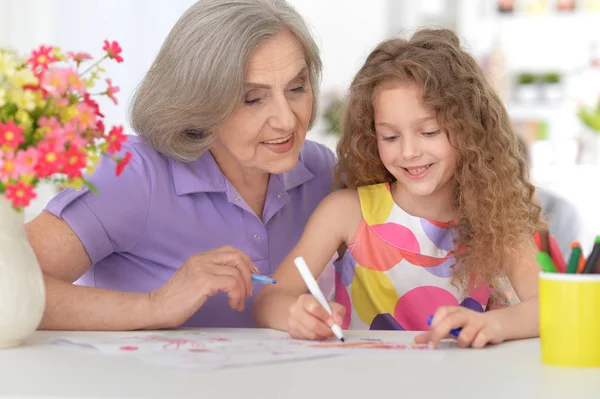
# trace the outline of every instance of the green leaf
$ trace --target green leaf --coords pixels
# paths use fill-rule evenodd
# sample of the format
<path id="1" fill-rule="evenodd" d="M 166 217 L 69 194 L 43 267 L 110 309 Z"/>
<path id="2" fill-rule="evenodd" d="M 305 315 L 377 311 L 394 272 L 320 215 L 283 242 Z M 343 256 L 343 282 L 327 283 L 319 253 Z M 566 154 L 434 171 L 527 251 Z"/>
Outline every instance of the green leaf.
<path id="1" fill-rule="evenodd" d="M 580 118 L 584 125 L 593 130 L 600 133 L 600 114 L 591 111 L 586 108 L 581 108 L 578 113 L 579 118 Z"/>
<path id="2" fill-rule="evenodd" d="M 99 194 L 99 192 L 95 186 L 90 182 L 86 180 L 84 180 L 84 185 L 92 192 L 97 195 Z"/>

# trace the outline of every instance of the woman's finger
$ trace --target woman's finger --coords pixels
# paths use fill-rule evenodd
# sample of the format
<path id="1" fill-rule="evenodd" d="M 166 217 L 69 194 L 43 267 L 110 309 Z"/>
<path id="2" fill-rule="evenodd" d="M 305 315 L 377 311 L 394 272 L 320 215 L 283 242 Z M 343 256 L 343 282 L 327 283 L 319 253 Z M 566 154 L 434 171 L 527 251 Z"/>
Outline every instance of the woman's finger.
<path id="1" fill-rule="evenodd" d="M 242 271 L 237 267 L 230 265 L 215 265 L 210 269 L 213 274 L 220 275 L 226 275 L 230 276 L 235 279 L 239 284 L 241 288 L 242 292 L 244 292 L 246 296 L 250 296 L 252 292 L 252 285 L 251 281 L 246 281 L 245 277 L 242 275 Z"/>

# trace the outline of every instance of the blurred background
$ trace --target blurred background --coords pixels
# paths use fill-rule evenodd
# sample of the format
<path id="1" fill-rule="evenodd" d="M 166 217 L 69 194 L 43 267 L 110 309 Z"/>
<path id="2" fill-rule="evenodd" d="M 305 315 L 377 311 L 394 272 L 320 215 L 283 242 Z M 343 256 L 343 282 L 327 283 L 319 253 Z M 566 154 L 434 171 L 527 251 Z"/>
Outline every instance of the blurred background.
<path id="1" fill-rule="evenodd" d="M 591 247 L 594 235 L 600 232 L 600 0 L 515 0 L 289 0 L 309 22 L 321 48 L 324 65 L 321 118 L 308 137 L 335 149 L 339 131 L 339 111 L 346 88 L 369 52 L 378 42 L 393 34 L 408 35 L 420 26 L 442 26 L 454 29 L 462 38 L 467 48 L 479 62 L 505 103 L 516 129 L 527 145 L 530 157 L 532 180 L 553 201 L 547 207 L 548 216 L 556 219 L 558 212 L 565 243 L 579 239 L 587 252 Z M 120 86 L 119 106 L 101 102 L 107 125 L 122 124 L 128 128 L 127 107 L 133 91 L 154 58 L 162 42 L 177 19 L 195 0 L 0 0 L 0 46 L 13 48 L 24 54 L 43 44 L 55 45 L 66 51 L 85 51 L 97 56 L 105 39 L 118 41 L 123 49 L 124 63 L 106 66 L 114 84 Z M 27 220 L 36 215 L 56 191 L 55 187 L 46 184 L 26 214 Z"/>

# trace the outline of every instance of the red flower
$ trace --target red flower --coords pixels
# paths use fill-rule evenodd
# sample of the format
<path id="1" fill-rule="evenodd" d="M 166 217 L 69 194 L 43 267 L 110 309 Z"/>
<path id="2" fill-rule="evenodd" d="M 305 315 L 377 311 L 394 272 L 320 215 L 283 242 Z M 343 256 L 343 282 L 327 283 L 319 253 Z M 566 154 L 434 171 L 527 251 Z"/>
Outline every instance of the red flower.
<path id="1" fill-rule="evenodd" d="M 110 42 L 106 39 L 104 42 L 103 50 L 107 51 L 107 56 L 112 59 L 114 59 L 119 63 L 123 62 L 123 59 L 120 54 L 122 51 L 121 47 L 119 46 L 118 42 L 114 41 Z"/>
<path id="2" fill-rule="evenodd" d="M 39 67 L 43 71 L 48 69 L 50 64 L 57 61 L 52 53 L 53 47 L 51 46 L 45 46 L 43 45 L 37 50 L 32 51 L 31 57 L 26 61 L 32 65 L 32 69 L 35 70 Z"/>
<path id="3" fill-rule="evenodd" d="M 43 178 L 59 172 L 63 169 L 65 159 L 64 158 L 64 154 L 59 153 L 54 145 L 50 143 L 43 143 L 39 145 L 39 159 L 35 169 L 39 177 Z"/>
<path id="4" fill-rule="evenodd" d="M 102 118 L 105 116 L 100 112 L 100 111 L 98 103 L 93 100 L 88 92 L 87 91 L 84 95 L 84 102 L 93 109 L 96 115 Z"/>
<path id="5" fill-rule="evenodd" d="M 22 143 L 26 140 L 23 135 L 23 128 L 17 125 L 12 121 L 7 122 L 9 123 L 4 124 L 0 123 L 0 146 L 6 146 L 14 149 L 18 147 Z"/>
<path id="6" fill-rule="evenodd" d="M 25 142 L 25 137 L 23 137 L 23 128 L 19 126 L 15 125 L 14 121 L 10 121 L 4 124 L 0 123 L 0 147 L 5 146 L 12 148 L 17 148 L 20 144 Z"/>
<path id="7" fill-rule="evenodd" d="M 72 146 L 65 154 L 65 161 L 63 171 L 70 179 L 82 176 L 82 169 L 86 167 L 86 154 L 78 148 L 76 146 Z"/>
<path id="8" fill-rule="evenodd" d="M 36 193 L 33 191 L 35 186 L 22 182 L 15 184 L 10 184 L 6 185 L 5 197 L 12 202 L 13 207 L 18 208 L 25 207 L 29 205 L 30 201 L 36 197 Z"/>
<path id="9" fill-rule="evenodd" d="M 129 152 L 126 152 L 125 156 L 117 161 L 116 172 L 116 176 L 120 176 L 124 170 L 125 168 L 129 163 L 132 157 L 132 153 L 128 151 Z"/>
<path id="10" fill-rule="evenodd" d="M 107 138 L 108 147 L 107 151 L 110 155 L 122 150 L 122 145 L 127 139 L 123 132 L 123 126 L 116 126 L 111 129 Z"/>

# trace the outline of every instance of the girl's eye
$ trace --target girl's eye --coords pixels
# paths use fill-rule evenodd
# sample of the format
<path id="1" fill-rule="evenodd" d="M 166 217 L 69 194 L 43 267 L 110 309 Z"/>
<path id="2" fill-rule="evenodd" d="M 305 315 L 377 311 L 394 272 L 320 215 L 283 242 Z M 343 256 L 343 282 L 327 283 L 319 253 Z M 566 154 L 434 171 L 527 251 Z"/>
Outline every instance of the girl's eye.
<path id="1" fill-rule="evenodd" d="M 440 130 L 435 130 L 437 131 L 423 132 L 422 134 L 423 136 L 428 137 L 432 137 L 437 135 L 438 133 L 439 135 Z"/>
<path id="2" fill-rule="evenodd" d="M 396 140 L 398 136 L 387 136 L 382 138 L 384 139 L 382 140 L 387 141 L 394 141 Z"/>

